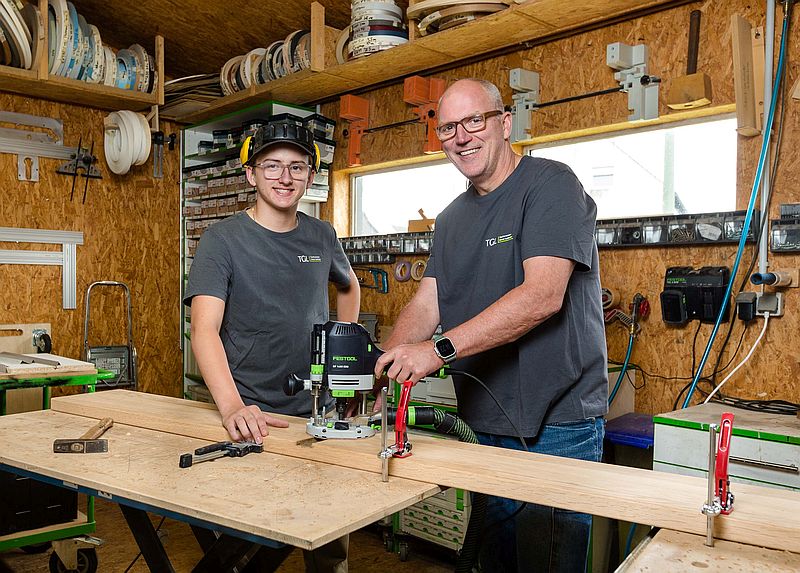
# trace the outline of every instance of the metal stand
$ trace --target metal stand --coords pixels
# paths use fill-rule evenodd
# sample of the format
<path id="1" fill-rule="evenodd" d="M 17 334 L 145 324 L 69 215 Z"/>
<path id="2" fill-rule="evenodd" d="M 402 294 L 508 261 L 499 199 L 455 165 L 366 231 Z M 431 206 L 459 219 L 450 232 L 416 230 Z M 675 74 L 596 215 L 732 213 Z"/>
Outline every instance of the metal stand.
<path id="1" fill-rule="evenodd" d="M 709 424 L 709 450 L 708 483 L 708 494 L 707 501 L 702 507 L 701 512 L 707 516 L 707 532 L 705 546 L 714 547 L 714 518 L 720 514 L 722 510 L 720 499 L 715 494 L 716 439 L 719 426 L 716 424 Z"/>

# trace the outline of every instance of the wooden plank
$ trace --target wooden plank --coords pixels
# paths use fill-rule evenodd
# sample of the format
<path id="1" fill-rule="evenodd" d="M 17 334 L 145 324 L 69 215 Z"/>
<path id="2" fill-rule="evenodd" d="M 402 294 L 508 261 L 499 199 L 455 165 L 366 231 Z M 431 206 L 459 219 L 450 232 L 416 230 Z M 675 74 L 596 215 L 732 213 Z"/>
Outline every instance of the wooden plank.
<path id="1" fill-rule="evenodd" d="M 753 52 L 751 46 L 751 27 L 748 21 L 735 13 L 731 19 L 731 32 L 733 51 L 733 64 L 737 119 L 737 130 L 740 135 L 747 136 L 754 136 L 759 134 L 761 130 L 757 127 L 753 61 Z"/>
<path id="2" fill-rule="evenodd" d="M 37 536 L 42 534 L 49 533 L 86 524 L 88 523 L 87 515 L 78 510 L 76 519 L 67 522 L 45 526 L 38 528 L 16 532 L 8 535 L 0 536 L 0 544 L 16 539 L 33 536 Z"/>
<path id="3" fill-rule="evenodd" d="M 660 530 L 644 548 L 621 566 L 616 573 L 641 573 L 659 571 L 668 571 L 672 573 L 696 572 L 701 570 L 705 573 L 744 572 L 769 571 L 773 573 L 793 573 L 800 570 L 800 554 L 773 550 L 721 540 L 715 541 L 714 547 L 708 547 L 704 544 L 706 537 L 668 530 Z"/>
<path id="4" fill-rule="evenodd" d="M 376 474 L 269 453 L 253 454 L 240 458 L 223 458 L 184 469 L 178 467 L 179 455 L 209 443 L 203 440 L 124 425 L 118 421 L 103 436 L 109 443 L 109 452 L 104 454 L 62 455 L 52 453 L 53 438 L 79 436 L 91 426 L 91 420 L 50 410 L 0 417 L 0 463 L 101 491 L 108 496 L 117 496 L 212 523 L 308 549 L 312 549 L 441 491 L 438 487 L 418 481 L 396 479 L 384 484 Z"/>
<path id="5" fill-rule="evenodd" d="M 699 510 L 706 497 L 706 481 L 698 478 L 554 457 L 415 436 L 413 456 L 390 461 L 390 475 L 410 479 L 426 479 L 433 475 L 441 486 L 454 487 L 618 519 L 698 534 L 705 534 L 706 520 Z M 214 406 L 172 398 L 118 390 L 108 392 L 53 398 L 52 409 L 98 419 L 109 416 L 124 423 L 217 441 L 228 438 Z M 800 552 L 800 493 L 736 484 L 736 508 L 733 514 L 717 519 L 716 531 L 719 538 Z M 265 446 L 270 452 L 375 472 L 380 472 L 378 439 L 310 441 L 304 432 L 305 420 L 285 417 L 291 423 L 288 429 L 273 428 Z"/>
<path id="6" fill-rule="evenodd" d="M 325 8 L 318 2 L 312 2 L 311 7 L 310 32 L 311 36 L 310 50 L 311 70 L 316 72 L 323 71 L 325 67 Z"/>
<path id="7" fill-rule="evenodd" d="M 18 356 L 25 356 L 39 360 L 55 361 L 60 364 L 55 365 L 36 362 L 28 364 L 22 363 L 14 357 L 0 355 L 0 373 L 11 375 L 22 376 L 38 375 L 42 374 L 49 375 L 64 375 L 65 372 L 74 373 L 97 373 L 94 364 L 51 354 L 38 353 L 40 354 L 19 354 Z"/>

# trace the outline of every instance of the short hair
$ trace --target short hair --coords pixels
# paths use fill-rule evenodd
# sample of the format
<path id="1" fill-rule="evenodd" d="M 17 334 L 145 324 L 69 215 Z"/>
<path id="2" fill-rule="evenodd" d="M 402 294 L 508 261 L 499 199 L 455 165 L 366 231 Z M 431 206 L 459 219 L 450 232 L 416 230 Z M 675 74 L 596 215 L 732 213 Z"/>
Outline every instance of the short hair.
<path id="1" fill-rule="evenodd" d="M 477 83 L 483 90 L 495 109 L 502 111 L 505 109 L 501 94 L 497 86 L 490 81 L 478 78 L 464 78 L 457 81 L 465 81 Z M 441 105 L 441 97 L 438 103 Z"/>

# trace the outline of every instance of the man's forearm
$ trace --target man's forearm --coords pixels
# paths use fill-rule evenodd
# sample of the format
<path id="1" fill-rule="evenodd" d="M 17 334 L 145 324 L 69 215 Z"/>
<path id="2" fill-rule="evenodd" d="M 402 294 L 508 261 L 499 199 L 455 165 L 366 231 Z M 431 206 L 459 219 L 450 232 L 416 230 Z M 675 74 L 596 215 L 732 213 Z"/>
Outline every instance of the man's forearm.
<path id="1" fill-rule="evenodd" d="M 412 301 L 400 314 L 387 341 L 382 345 L 384 349 L 388 349 L 398 345 L 419 342 L 430 339 L 435 331 L 439 321 L 438 312 L 433 313 L 425 305 Z"/>

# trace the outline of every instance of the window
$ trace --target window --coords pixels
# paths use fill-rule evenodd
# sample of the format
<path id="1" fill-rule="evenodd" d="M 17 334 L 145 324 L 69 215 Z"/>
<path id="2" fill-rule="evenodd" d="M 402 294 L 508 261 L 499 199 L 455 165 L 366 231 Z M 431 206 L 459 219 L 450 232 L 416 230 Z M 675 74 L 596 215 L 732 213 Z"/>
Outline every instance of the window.
<path id="1" fill-rule="evenodd" d="M 525 150 L 529 155 L 557 160 L 569 165 L 598 206 L 598 219 L 728 211 L 736 209 L 736 150 L 737 138 L 735 117 L 719 116 L 693 123 L 662 125 L 652 129 L 637 129 L 632 133 L 606 135 L 588 140 L 571 140 L 545 146 L 532 146 Z"/>
<path id="2" fill-rule="evenodd" d="M 422 218 L 419 213 L 420 208 L 427 218 L 435 218 L 452 200 L 466 189 L 468 182 L 449 161 L 421 166 L 352 176 L 351 182 L 353 214 L 351 232 L 353 236 L 383 234 L 406 232 L 409 220 Z"/>

